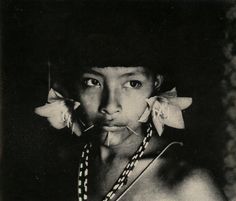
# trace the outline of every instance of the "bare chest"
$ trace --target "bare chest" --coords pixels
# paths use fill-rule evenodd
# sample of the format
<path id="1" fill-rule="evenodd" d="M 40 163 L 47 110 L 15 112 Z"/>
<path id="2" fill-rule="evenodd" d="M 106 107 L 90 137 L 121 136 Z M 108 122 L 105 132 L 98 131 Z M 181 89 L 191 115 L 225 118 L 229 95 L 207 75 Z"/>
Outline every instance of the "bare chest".
<path id="1" fill-rule="evenodd" d="M 126 201 L 124 200 L 135 201 L 146 201 L 155 200 L 176 201 L 175 194 L 171 192 L 164 187 L 162 181 L 158 177 L 158 171 L 162 161 L 160 160 L 157 161 L 142 174 L 143 171 L 147 166 L 150 162 L 150 160 L 143 160 L 139 162 L 130 176 L 127 183 L 118 191 L 116 193 L 113 200 Z M 91 201 L 101 201 L 104 197 L 109 191 L 122 172 L 121 168 L 117 168 L 117 171 L 112 171 L 103 167 L 103 170 L 91 179 L 89 196 Z M 120 162 L 120 166 L 124 167 L 125 162 Z M 142 175 L 140 178 L 140 173 Z"/>

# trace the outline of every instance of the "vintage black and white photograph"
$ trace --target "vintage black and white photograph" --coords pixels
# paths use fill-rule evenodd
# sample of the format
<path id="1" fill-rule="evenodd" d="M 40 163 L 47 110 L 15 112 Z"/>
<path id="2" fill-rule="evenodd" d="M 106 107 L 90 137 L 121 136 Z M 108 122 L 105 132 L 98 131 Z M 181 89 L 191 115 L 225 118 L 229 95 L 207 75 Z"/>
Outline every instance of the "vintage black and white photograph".
<path id="1" fill-rule="evenodd" d="M 188 0 L 173 1 L 155 0 L 86 1 L 64 0 L 1 0 L 1 77 L 0 81 L 1 119 L 0 153 L 1 175 L 0 200 L 5 201 L 231 201 L 236 201 L 236 1 L 231 0 Z"/>

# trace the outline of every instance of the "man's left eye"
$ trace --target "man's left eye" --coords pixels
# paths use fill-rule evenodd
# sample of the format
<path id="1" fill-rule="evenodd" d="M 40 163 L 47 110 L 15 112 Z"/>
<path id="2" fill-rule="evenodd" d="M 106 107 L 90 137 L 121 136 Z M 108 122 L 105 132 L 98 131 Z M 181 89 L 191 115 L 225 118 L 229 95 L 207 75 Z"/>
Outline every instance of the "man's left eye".
<path id="1" fill-rule="evenodd" d="M 125 84 L 124 86 L 128 88 L 133 88 L 138 89 L 142 87 L 142 83 L 140 81 L 136 80 L 132 80 L 126 83 Z"/>

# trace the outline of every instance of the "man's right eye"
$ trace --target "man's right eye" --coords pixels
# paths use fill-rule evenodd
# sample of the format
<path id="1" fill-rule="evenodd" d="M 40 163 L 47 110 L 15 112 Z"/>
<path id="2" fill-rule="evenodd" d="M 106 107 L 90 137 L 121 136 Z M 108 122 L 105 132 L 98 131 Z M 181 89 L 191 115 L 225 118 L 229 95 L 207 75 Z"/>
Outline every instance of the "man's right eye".
<path id="1" fill-rule="evenodd" d="M 84 78 L 83 85 L 86 87 L 97 87 L 97 88 L 101 87 L 101 85 L 99 81 L 95 79 L 91 78 L 86 78 L 85 80 Z"/>

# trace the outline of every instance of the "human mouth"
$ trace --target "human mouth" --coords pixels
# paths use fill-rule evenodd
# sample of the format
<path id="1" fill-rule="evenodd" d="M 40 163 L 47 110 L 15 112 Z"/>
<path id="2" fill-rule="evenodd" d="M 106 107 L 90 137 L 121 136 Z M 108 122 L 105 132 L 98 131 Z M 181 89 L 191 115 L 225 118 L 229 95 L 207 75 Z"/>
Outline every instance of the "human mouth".
<path id="1" fill-rule="evenodd" d="M 102 130 L 109 132 L 113 132 L 123 130 L 125 127 L 125 125 L 113 124 L 103 124 L 102 126 Z"/>
<path id="2" fill-rule="evenodd" d="M 104 131 L 111 132 L 119 131 L 124 129 L 126 127 L 122 126 L 103 126 L 102 128 Z"/>

